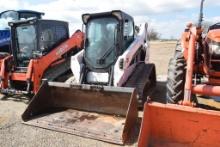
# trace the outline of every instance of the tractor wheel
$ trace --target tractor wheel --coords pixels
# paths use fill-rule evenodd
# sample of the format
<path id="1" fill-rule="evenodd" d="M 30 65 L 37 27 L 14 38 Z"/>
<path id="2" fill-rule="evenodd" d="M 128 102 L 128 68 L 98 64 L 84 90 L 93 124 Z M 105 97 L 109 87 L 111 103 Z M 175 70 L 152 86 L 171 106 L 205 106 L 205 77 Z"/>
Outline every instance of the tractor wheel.
<path id="1" fill-rule="evenodd" d="M 174 57 L 170 59 L 168 70 L 168 74 L 166 88 L 167 86 L 167 93 L 166 95 L 167 99 L 167 103 L 177 104 L 180 101 L 184 99 L 184 90 L 186 74 L 186 62 L 182 53 L 178 51 L 176 51 Z M 197 100 L 196 95 L 192 94 L 192 100 L 194 103 L 198 103 Z"/>
<path id="2" fill-rule="evenodd" d="M 186 63 L 182 53 L 177 51 L 174 57 L 175 58 L 170 59 L 168 70 L 167 86 L 167 102 L 170 103 L 178 103 L 178 101 L 183 100 L 184 96 L 184 87 L 185 83 L 186 67 Z"/>

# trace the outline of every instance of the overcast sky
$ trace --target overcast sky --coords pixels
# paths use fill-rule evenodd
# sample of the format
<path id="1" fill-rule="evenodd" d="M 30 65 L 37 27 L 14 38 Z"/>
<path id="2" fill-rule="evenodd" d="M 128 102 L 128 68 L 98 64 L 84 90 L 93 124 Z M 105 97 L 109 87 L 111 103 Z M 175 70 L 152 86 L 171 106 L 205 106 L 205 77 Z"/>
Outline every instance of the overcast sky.
<path id="1" fill-rule="evenodd" d="M 101 12 L 113 10 L 118 9 L 122 10 L 133 16 L 135 20 L 136 24 L 144 22 L 148 22 L 151 28 L 153 28 L 159 32 L 163 38 L 178 38 L 184 28 L 186 23 L 189 22 L 197 21 L 198 17 L 199 8 L 200 0 L 7 0 L 0 0 L 0 11 L 11 9 L 19 10 L 22 9 L 34 10 L 44 12 L 45 14 L 44 18 L 51 19 L 55 19 L 68 21 L 70 26 L 70 31 L 72 32 L 77 29 L 81 28 L 81 15 L 84 13 Z M 205 21 L 220 22 L 220 0 L 206 0 L 205 4 L 204 17 Z"/>

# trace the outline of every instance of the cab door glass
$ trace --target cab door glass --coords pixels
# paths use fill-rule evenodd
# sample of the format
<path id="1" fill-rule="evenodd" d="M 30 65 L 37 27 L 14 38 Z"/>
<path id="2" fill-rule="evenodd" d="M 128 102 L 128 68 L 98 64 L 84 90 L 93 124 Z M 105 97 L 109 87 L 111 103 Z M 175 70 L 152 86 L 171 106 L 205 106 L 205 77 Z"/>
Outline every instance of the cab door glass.
<path id="1" fill-rule="evenodd" d="M 48 24 L 42 24 L 41 26 L 40 41 L 40 51 L 43 52 L 47 52 L 54 46 L 56 38 L 55 35 L 55 26 L 52 26 Z"/>
<path id="2" fill-rule="evenodd" d="M 123 32 L 124 40 L 124 50 L 126 50 L 129 46 L 133 40 L 134 38 L 134 29 L 133 22 L 128 20 L 125 20 L 124 25 L 124 34 Z"/>

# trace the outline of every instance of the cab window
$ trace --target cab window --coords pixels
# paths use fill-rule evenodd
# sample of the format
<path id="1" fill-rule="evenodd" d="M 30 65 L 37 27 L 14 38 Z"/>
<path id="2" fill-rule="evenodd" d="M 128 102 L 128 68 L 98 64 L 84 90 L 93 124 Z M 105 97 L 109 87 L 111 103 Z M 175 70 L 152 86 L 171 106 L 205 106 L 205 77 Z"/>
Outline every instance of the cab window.
<path id="1" fill-rule="evenodd" d="M 124 34 L 123 32 L 124 40 L 124 50 L 126 50 L 133 41 L 134 39 L 134 27 L 133 22 L 129 20 L 125 20 L 124 25 Z"/>

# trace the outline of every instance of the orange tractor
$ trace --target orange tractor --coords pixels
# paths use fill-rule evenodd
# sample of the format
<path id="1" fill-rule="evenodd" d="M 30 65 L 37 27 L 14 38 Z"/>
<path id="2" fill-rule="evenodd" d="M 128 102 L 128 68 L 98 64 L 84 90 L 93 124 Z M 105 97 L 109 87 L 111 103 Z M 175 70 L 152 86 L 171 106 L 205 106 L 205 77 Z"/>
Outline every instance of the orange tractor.
<path id="1" fill-rule="evenodd" d="M 161 104 L 153 102 L 145 104 L 143 121 L 139 138 L 139 147 L 154 146 L 180 146 L 201 147 L 210 146 L 215 147 L 220 146 L 220 112 L 212 110 L 207 110 L 200 108 L 193 108 L 197 103 L 196 94 L 211 96 L 220 96 L 220 24 L 218 23 L 210 26 L 207 34 L 203 35 L 202 19 L 203 17 L 203 6 L 204 0 L 202 0 L 199 21 L 197 25 L 188 24 L 182 36 L 181 42 L 177 44 L 174 57 L 170 61 L 168 70 L 167 89 L 167 102 L 170 104 Z M 178 104 L 180 105 L 173 105 Z"/>
<path id="2" fill-rule="evenodd" d="M 83 33 L 79 31 L 75 33 L 69 38 L 68 22 L 51 20 L 35 19 L 29 19 L 8 23 L 11 28 L 11 41 L 12 55 L 8 55 L 1 59 L 0 66 L 0 92 L 4 94 L 35 94 L 38 90 L 40 86 L 42 78 L 45 78 L 51 81 L 61 77 L 70 69 L 70 56 L 78 52 L 82 48 L 83 40 Z"/>
<path id="3" fill-rule="evenodd" d="M 212 96 L 220 96 L 220 23 L 215 24 L 209 27 L 208 33 L 204 38 L 202 35 L 203 31 L 202 24 L 202 10 L 200 18 L 198 25 L 194 26 L 191 24 L 187 25 L 187 27 L 184 32 L 181 39 L 181 43 L 177 45 L 174 57 L 170 60 L 168 72 L 167 91 L 167 103 L 179 103 L 185 105 L 194 105 L 197 101 L 195 96 L 196 94 Z"/>

